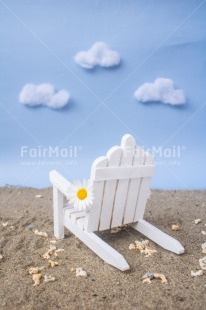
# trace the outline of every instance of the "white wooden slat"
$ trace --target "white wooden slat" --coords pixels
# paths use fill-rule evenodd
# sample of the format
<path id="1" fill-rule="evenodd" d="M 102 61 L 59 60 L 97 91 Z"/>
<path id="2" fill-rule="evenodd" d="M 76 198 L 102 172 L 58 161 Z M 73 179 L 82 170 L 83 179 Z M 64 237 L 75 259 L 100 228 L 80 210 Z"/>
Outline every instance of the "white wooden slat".
<path id="1" fill-rule="evenodd" d="M 120 179 L 118 183 L 116 191 L 112 217 L 111 227 L 114 227 L 121 226 L 123 221 L 124 211 L 126 203 L 128 188 L 129 183 L 129 179 Z M 123 154 L 120 166 L 131 166 L 133 160 L 135 145 L 136 143 L 134 138 L 130 135 L 126 135 L 122 138 L 121 145 L 121 146 Z M 121 167 L 118 168 L 121 169 Z"/>
<path id="2" fill-rule="evenodd" d="M 50 182 L 60 191 L 65 195 L 69 194 L 68 193 L 68 190 L 71 184 L 71 183 L 60 174 L 56 171 L 54 170 L 49 173 Z"/>
<path id="3" fill-rule="evenodd" d="M 137 167 L 129 166 L 122 166 L 120 167 L 112 167 L 100 168 L 96 169 L 95 177 L 95 181 L 108 180 L 123 179 L 131 179 L 145 177 L 152 177 L 153 175 L 154 170 L 154 166 L 141 166 Z"/>
<path id="4" fill-rule="evenodd" d="M 85 222 L 85 218 L 79 218 L 77 219 L 76 220 L 76 224 L 79 229 L 84 230 Z"/>
<path id="5" fill-rule="evenodd" d="M 54 185 L 53 188 L 53 205 L 54 223 L 54 236 L 59 239 L 63 239 L 64 237 L 64 230 L 63 219 L 64 215 L 63 208 L 63 195 Z"/>
<path id="6" fill-rule="evenodd" d="M 71 218 L 71 214 L 76 213 L 83 212 L 81 211 L 80 211 L 76 209 L 73 207 L 68 207 L 70 208 L 66 208 L 64 211 L 64 215 L 69 218 Z M 82 211 L 84 212 L 86 211 Z"/>
<path id="7" fill-rule="evenodd" d="M 77 220 L 81 218 L 85 218 L 86 214 L 86 212 L 82 211 L 83 212 L 73 213 L 71 215 L 71 220 L 75 221 L 76 223 L 76 219 Z"/>
<path id="8" fill-rule="evenodd" d="M 99 230 L 103 230 L 111 228 L 110 227 L 111 220 L 112 214 L 114 201 L 116 190 L 118 180 L 110 180 L 105 182 L 105 186 L 102 205 L 101 211 L 100 220 Z M 113 166 L 111 167 L 119 166 L 121 160 L 122 154 L 122 148 L 118 146 L 117 146 L 110 149 L 107 154 L 108 162 L 108 166 Z"/>
<path id="9" fill-rule="evenodd" d="M 124 214 L 124 219 L 123 223 L 125 224 L 132 223 L 134 218 L 137 202 L 138 197 L 141 178 L 135 178 L 137 179 L 132 179 L 130 182 L 128 192 L 127 201 Z M 142 166 L 144 163 L 145 152 L 144 151 L 140 146 L 136 146 L 135 149 L 133 160 L 133 164 L 134 168 L 140 166 Z"/>
<path id="10" fill-rule="evenodd" d="M 150 188 L 149 188 L 151 180 L 151 177 L 147 177 L 149 178 L 142 178 L 140 185 L 140 187 L 136 209 L 134 218 L 134 222 L 139 221 L 137 220 L 142 220 L 144 215 L 146 204 L 148 197 L 148 195 Z M 153 159 L 152 155 L 146 152 L 145 153 L 145 165 L 154 165 Z"/>
<path id="11" fill-rule="evenodd" d="M 64 216 L 70 219 L 75 220 L 82 217 L 85 217 L 87 213 L 86 211 L 78 211 L 77 209 L 71 208 L 70 209 L 66 209 L 64 213 Z"/>
<path id="12" fill-rule="evenodd" d="M 88 232 L 90 232 L 97 231 L 99 226 L 101 208 L 102 204 L 104 188 L 105 182 L 103 181 L 98 182 L 94 181 L 93 180 L 96 168 L 101 167 L 106 167 L 108 162 L 108 161 L 107 157 L 103 156 L 98 158 L 93 162 L 93 164 L 91 170 L 91 175 L 90 179 L 93 185 L 93 191 L 94 199 L 93 204 L 90 210 L 87 214 L 85 220 L 84 229 Z"/>

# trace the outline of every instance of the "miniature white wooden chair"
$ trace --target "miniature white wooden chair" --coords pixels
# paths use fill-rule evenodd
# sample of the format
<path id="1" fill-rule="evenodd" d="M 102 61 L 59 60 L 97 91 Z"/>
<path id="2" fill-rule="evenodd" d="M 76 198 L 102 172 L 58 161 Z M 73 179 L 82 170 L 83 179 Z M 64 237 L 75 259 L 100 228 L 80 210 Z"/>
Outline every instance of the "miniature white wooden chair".
<path id="1" fill-rule="evenodd" d="M 68 205 L 63 205 L 63 197 L 67 194 L 70 183 L 56 171 L 50 171 L 50 180 L 53 185 L 54 225 L 54 234 L 56 238 L 64 239 L 64 226 L 66 227 L 92 250 L 106 262 L 123 271 L 130 268 L 124 257 L 105 242 L 94 233 L 96 231 L 101 231 L 126 224 L 130 224 L 135 229 L 164 248 L 175 253 L 180 254 L 184 252 L 182 245 L 176 240 L 155 227 L 143 219 L 146 204 L 150 191 L 149 187 L 154 170 L 154 164 L 152 156 L 137 145 L 133 137 L 128 134 L 122 137 L 121 146 L 112 147 L 105 156 L 100 157 L 94 161 L 91 171 L 91 180 L 93 187 L 94 200 L 90 211 L 79 211 Z"/>

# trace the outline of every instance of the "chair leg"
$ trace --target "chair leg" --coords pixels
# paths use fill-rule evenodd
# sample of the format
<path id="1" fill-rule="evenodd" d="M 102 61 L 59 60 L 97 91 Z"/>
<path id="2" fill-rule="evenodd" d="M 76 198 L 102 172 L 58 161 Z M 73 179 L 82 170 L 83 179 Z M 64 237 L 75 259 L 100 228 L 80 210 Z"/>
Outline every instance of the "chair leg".
<path id="1" fill-rule="evenodd" d="M 159 245 L 167 250 L 168 250 L 177 254 L 181 254 L 184 253 L 184 249 L 182 245 L 178 241 L 160 230 L 146 221 L 145 220 L 141 220 L 137 222 L 130 225 L 135 229 Z"/>
<path id="2" fill-rule="evenodd" d="M 53 188 L 53 203 L 54 221 L 54 236 L 59 239 L 63 239 L 64 237 L 64 233 L 63 214 L 63 195 L 54 185 Z"/>
<path id="3" fill-rule="evenodd" d="M 94 252 L 107 263 L 123 271 L 130 269 L 129 265 L 128 264 L 122 255 L 105 242 L 94 233 L 92 232 L 87 232 L 78 227 L 72 220 L 65 218 L 64 224 L 70 231 L 84 243 Z"/>

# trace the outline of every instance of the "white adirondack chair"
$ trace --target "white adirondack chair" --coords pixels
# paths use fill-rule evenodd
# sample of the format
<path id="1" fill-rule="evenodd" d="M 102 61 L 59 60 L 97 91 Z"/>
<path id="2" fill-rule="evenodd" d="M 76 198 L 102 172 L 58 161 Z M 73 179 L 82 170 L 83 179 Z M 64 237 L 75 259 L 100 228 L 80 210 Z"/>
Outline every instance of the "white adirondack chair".
<path id="1" fill-rule="evenodd" d="M 164 248 L 175 253 L 180 254 L 184 252 L 184 249 L 178 241 L 155 227 L 143 219 L 146 204 L 150 191 L 149 187 L 154 170 L 154 164 L 152 156 L 136 144 L 135 140 L 132 136 L 128 134 L 122 137 L 121 146 L 112 147 L 105 156 L 100 157 L 94 161 L 91 171 L 91 179 L 93 186 L 94 201 L 90 211 L 79 211 L 75 209 L 70 205 L 63 205 L 63 196 L 67 194 L 70 183 L 56 171 L 50 171 L 50 180 L 53 185 L 54 226 L 54 234 L 56 238 L 64 239 L 64 226 L 66 227 L 92 250 L 106 262 L 123 271 L 130 268 L 124 257 L 105 242 L 93 232 L 100 231 L 127 224 L 131 225 L 135 229 Z"/>

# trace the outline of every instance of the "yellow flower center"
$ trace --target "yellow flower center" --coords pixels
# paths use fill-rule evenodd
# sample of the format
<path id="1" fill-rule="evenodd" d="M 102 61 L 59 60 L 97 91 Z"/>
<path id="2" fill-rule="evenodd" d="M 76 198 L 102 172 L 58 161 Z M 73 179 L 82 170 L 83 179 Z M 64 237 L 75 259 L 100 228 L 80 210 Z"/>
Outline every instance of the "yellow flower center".
<path id="1" fill-rule="evenodd" d="M 87 197 L 88 194 L 86 189 L 84 188 L 82 188 L 77 191 L 77 195 L 78 199 L 83 200 Z"/>

